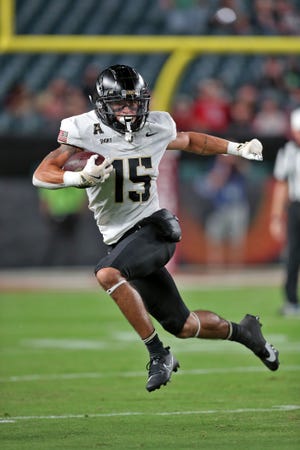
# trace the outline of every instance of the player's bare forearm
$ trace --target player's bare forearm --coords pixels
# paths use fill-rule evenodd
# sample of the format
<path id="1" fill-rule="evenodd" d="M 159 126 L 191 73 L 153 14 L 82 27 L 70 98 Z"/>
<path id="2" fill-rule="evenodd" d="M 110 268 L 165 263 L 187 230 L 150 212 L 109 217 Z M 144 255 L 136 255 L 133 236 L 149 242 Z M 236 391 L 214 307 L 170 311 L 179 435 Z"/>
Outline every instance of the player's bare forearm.
<path id="1" fill-rule="evenodd" d="M 62 168 L 71 155 L 77 152 L 83 150 L 76 147 L 68 145 L 63 145 L 58 148 L 47 155 L 41 162 L 37 168 L 34 173 L 34 177 L 42 181 L 49 183 L 55 183 L 59 184 L 63 183 L 63 176 L 64 172 Z"/>
<path id="2" fill-rule="evenodd" d="M 262 155 L 263 148 L 262 144 L 258 139 L 254 138 L 249 141 L 242 143 L 231 142 L 225 139 L 202 133 L 190 132 L 181 132 L 183 133 L 178 133 L 176 139 L 168 145 L 167 149 L 172 150 L 181 150 L 194 153 L 201 155 L 206 155 L 229 154 L 242 157 L 250 160 L 261 161 L 263 160 L 263 153 Z"/>
<path id="3" fill-rule="evenodd" d="M 228 141 L 222 138 L 217 137 L 202 133 L 192 132 L 182 132 L 178 133 L 176 139 L 168 145 L 168 149 L 173 150 L 181 150 L 198 154 L 202 155 L 206 155 L 223 154 L 227 152 Z"/>

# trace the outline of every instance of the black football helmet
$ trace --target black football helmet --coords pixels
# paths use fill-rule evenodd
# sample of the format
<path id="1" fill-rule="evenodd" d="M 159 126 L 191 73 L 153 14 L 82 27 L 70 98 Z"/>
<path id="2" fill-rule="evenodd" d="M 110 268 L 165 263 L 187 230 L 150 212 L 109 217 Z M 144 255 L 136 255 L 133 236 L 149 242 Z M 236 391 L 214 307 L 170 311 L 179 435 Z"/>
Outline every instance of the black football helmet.
<path id="1" fill-rule="evenodd" d="M 148 116 L 150 98 L 151 98 L 149 89 L 146 83 L 140 74 L 132 67 L 124 65 L 113 65 L 101 72 L 97 79 L 95 89 L 91 99 L 95 106 L 97 114 L 104 123 L 113 129 L 130 138 L 127 140 L 132 140 L 132 133 L 142 129 Z M 112 102 L 119 102 L 125 100 L 137 102 L 138 107 L 135 115 L 125 116 L 122 121 L 118 120 L 110 105 Z"/>

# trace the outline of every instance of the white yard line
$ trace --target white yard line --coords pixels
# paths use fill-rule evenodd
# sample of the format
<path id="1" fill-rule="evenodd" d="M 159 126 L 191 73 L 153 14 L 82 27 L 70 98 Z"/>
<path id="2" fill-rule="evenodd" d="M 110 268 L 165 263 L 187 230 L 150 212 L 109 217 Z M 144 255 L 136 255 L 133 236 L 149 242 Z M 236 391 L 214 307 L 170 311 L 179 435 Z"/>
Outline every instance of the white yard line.
<path id="1" fill-rule="evenodd" d="M 100 413 L 99 414 L 91 413 L 56 415 L 38 416 L 40 415 L 32 416 L 23 416 L 7 417 L 0 419 L 0 423 L 4 424 L 7 423 L 14 423 L 18 421 L 33 420 L 54 420 L 77 419 L 100 418 L 108 417 L 133 416 L 164 416 L 197 415 L 228 414 L 255 413 L 265 413 L 293 411 L 300 409 L 300 405 L 275 405 L 269 408 L 258 408 L 230 409 L 204 410 L 186 411 L 152 412 L 140 412 L 128 411 L 122 412 Z"/>
<path id="2" fill-rule="evenodd" d="M 24 339 L 20 341 L 18 347 L 0 349 L 4 352 L 16 353 L 20 351 L 34 351 L 42 349 L 69 350 L 69 351 L 78 350 L 84 350 L 97 351 L 101 350 L 118 351 L 132 348 L 132 344 L 137 345 L 137 338 L 135 332 L 127 332 L 121 333 L 116 332 L 107 339 L 80 339 L 56 338 Z M 246 351 L 243 346 L 232 345 L 232 342 L 225 340 L 190 340 L 187 345 L 187 341 L 175 339 L 172 343 L 172 350 L 176 353 L 191 353 L 216 352 L 221 353 L 227 351 L 230 347 L 230 353 L 241 354 Z M 296 341 L 290 342 L 287 335 L 279 334 L 268 335 L 268 339 L 273 345 L 278 346 L 280 351 L 286 353 L 300 353 L 300 341 Z"/>
<path id="3" fill-rule="evenodd" d="M 16 376 L 0 377 L 0 383 L 42 381 L 78 379 L 107 378 L 118 377 L 145 377 L 145 371 L 139 371 L 133 372 L 111 372 L 107 373 L 95 372 L 80 373 L 58 374 L 32 374 L 20 376 Z M 181 375 L 187 376 L 188 375 L 208 375 L 217 374 L 240 373 L 249 373 L 266 372 L 266 368 L 262 366 L 253 367 L 248 367 L 217 368 L 207 369 L 202 369 L 180 370 L 176 376 Z M 285 372 L 291 372 L 300 371 L 300 365 L 290 365 L 288 366 L 282 366 L 281 370 Z"/>

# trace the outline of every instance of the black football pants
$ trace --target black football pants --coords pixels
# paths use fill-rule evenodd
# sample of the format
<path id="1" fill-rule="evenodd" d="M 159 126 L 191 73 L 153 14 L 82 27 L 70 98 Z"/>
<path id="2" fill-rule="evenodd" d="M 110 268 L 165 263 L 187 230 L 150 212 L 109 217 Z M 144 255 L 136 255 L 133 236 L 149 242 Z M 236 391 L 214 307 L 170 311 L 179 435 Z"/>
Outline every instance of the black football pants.
<path id="1" fill-rule="evenodd" d="M 286 298 L 290 303 L 297 304 L 299 300 L 297 291 L 298 285 L 298 280 L 300 264 L 300 202 L 291 202 L 288 209 L 287 241 L 288 242 L 286 275 L 285 290 Z"/>
<path id="2" fill-rule="evenodd" d="M 169 332 L 175 335 L 179 334 L 190 312 L 184 303 L 172 277 L 165 267 L 164 267 L 173 255 L 175 250 L 175 243 L 165 241 L 159 236 L 155 227 L 151 224 L 147 224 L 141 228 L 134 228 L 128 233 L 116 244 L 108 248 L 108 254 L 100 260 L 95 269 L 95 273 L 102 268 L 111 267 L 118 269 L 122 274 L 136 289 L 140 294 L 149 313 Z"/>

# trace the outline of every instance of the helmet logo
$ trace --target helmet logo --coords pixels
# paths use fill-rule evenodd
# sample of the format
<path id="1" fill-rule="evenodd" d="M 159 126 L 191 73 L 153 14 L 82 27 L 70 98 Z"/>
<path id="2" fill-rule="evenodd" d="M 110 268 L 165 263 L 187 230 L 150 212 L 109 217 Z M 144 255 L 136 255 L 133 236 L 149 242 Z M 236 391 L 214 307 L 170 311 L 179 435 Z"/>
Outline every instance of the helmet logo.
<path id="1" fill-rule="evenodd" d="M 121 95 L 122 97 L 126 97 L 128 95 L 139 95 L 140 93 L 139 91 L 135 90 L 121 90 Z"/>

